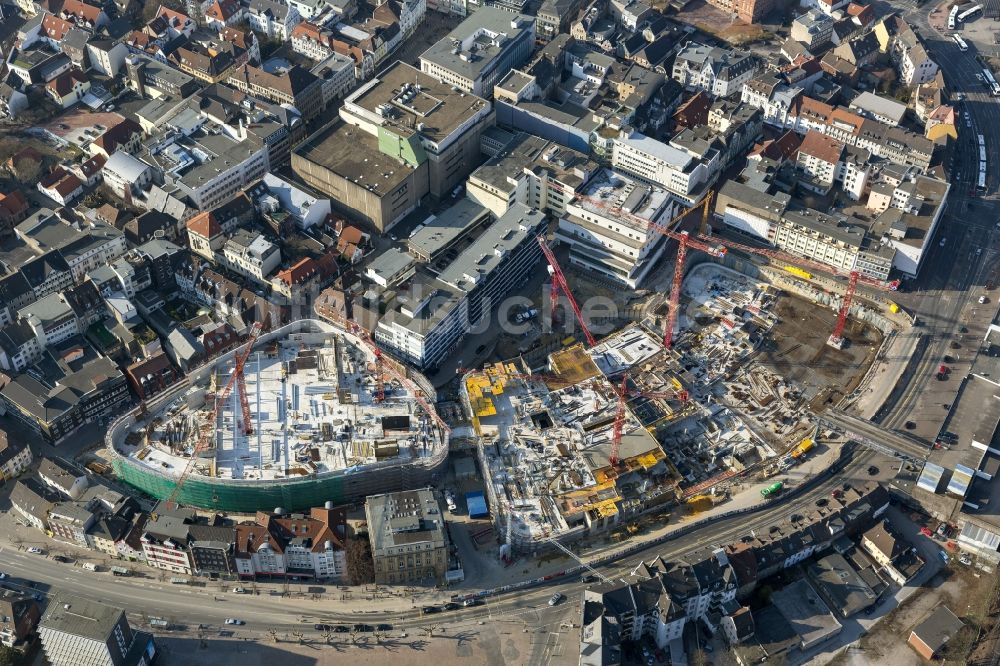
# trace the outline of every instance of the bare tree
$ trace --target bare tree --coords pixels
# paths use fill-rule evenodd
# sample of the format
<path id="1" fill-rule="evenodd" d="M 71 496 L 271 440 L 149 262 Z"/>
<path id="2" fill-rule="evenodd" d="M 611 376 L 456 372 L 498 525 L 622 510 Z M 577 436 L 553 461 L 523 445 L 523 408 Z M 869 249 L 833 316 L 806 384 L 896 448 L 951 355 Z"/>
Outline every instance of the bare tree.
<path id="1" fill-rule="evenodd" d="M 323 632 L 322 637 L 323 637 L 326 644 L 329 645 L 331 641 L 333 634 L 331 631 L 327 630 Z"/>
<path id="2" fill-rule="evenodd" d="M 433 637 L 434 633 L 441 627 L 435 624 L 429 624 L 429 625 L 421 627 L 420 628 L 429 638 Z"/>
<path id="3" fill-rule="evenodd" d="M 272 642 L 277 643 L 279 642 L 278 633 L 277 629 L 273 628 L 268 628 L 268 632 L 271 638 Z"/>
<path id="4" fill-rule="evenodd" d="M 352 644 L 356 644 L 357 642 L 358 637 L 360 633 L 355 628 L 351 628 L 350 635 Z"/>
<path id="5" fill-rule="evenodd" d="M 293 631 L 292 636 L 296 638 L 298 642 L 299 645 L 302 645 L 304 641 L 304 633 L 301 631 Z"/>

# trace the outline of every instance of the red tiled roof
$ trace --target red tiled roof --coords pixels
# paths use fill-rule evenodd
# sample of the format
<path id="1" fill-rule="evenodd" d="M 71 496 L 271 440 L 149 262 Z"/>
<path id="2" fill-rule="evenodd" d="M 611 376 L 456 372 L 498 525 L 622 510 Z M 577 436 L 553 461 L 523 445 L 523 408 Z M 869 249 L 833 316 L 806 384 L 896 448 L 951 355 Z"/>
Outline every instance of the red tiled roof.
<path id="1" fill-rule="evenodd" d="M 43 188 L 53 190 L 63 197 L 68 195 L 77 189 L 82 186 L 82 182 L 74 175 L 59 166 L 57 166 L 48 174 L 39 181 Z"/>
<path id="2" fill-rule="evenodd" d="M 206 17 L 221 21 L 226 21 L 237 13 L 240 8 L 240 4 L 235 0 L 216 0 L 205 13 Z"/>
<path id="3" fill-rule="evenodd" d="M 278 272 L 277 278 L 290 286 L 297 284 L 302 284 L 318 274 L 319 268 L 316 261 L 311 258 L 306 257 L 297 262 L 289 268 Z"/>
<path id="4" fill-rule="evenodd" d="M 143 131 L 140 125 L 131 119 L 126 118 L 106 131 L 94 141 L 94 145 L 101 148 L 110 155 L 117 151 L 119 146 L 127 142 L 133 135 L 137 133 L 141 135 Z"/>
<path id="5" fill-rule="evenodd" d="M 65 0 L 62 9 L 62 13 L 66 15 L 71 15 L 79 19 L 85 20 L 92 24 L 96 24 L 99 17 L 103 10 L 101 7 L 88 4 L 79 0 Z"/>
<path id="6" fill-rule="evenodd" d="M 195 233 L 205 238 L 212 238 L 221 233 L 221 227 L 217 221 L 214 214 L 210 211 L 206 211 L 198 214 L 188 220 L 186 225 L 189 232 Z"/>
<path id="7" fill-rule="evenodd" d="M 59 41 L 65 38 L 66 34 L 74 27 L 72 23 L 51 14 L 47 14 L 42 21 L 42 31 L 48 38 Z"/>
<path id="8" fill-rule="evenodd" d="M 104 156 L 105 155 L 97 154 L 89 159 L 81 163 L 80 168 L 81 172 L 88 178 L 97 173 L 102 169 L 107 160 Z"/>
<path id="9" fill-rule="evenodd" d="M 61 98 L 71 93 L 75 87 L 77 83 L 84 83 L 88 81 L 85 75 L 79 70 L 74 68 L 60 75 L 46 84 L 46 87 L 54 92 Z"/>
<path id="10" fill-rule="evenodd" d="M 13 217 L 22 213 L 28 209 L 29 205 L 21 190 L 14 190 L 8 193 L 0 193 L 0 213 Z"/>
<path id="11" fill-rule="evenodd" d="M 189 16 L 184 13 L 177 11 L 161 5 L 158 10 L 155 18 L 164 17 L 172 27 L 179 29 L 183 27 L 186 22 L 191 20 Z"/>
<path id="12" fill-rule="evenodd" d="M 817 158 L 825 162 L 836 164 L 839 160 L 844 148 L 844 144 L 832 138 L 811 129 L 805 136 L 798 150 L 799 155 L 806 154 Z"/>

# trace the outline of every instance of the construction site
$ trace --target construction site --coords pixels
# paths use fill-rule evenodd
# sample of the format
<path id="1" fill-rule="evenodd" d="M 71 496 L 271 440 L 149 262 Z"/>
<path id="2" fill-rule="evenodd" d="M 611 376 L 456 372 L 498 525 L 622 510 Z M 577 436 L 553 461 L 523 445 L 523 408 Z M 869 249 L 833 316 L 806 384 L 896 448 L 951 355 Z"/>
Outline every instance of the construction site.
<path id="1" fill-rule="evenodd" d="M 782 350 L 790 363 L 808 364 L 822 357 L 831 365 L 822 372 L 827 388 L 859 380 L 873 357 L 864 337 L 872 332 L 852 320 L 839 332 L 853 344 L 836 347 L 828 343 L 839 314 L 709 260 L 690 268 L 676 297 L 677 309 L 667 339 L 636 323 L 598 341 L 581 322 L 585 342 L 549 354 L 543 367 L 529 368 L 521 358 L 491 365 L 463 377 L 461 393 L 479 439 L 479 460 L 502 554 L 533 553 L 596 533 L 628 527 L 641 514 L 666 503 L 725 501 L 727 482 L 744 473 L 767 476 L 794 465 L 809 455 L 817 426 L 809 404 L 825 387 L 786 376 L 775 368 L 774 349 Z M 555 286 L 566 295 L 570 289 L 553 257 L 548 257 Z M 580 318 L 574 298 L 567 296 L 568 304 Z"/>
<path id="2" fill-rule="evenodd" d="M 405 369 L 382 357 L 365 337 L 335 330 L 322 322 L 299 322 L 290 330 L 252 338 L 240 349 L 191 374 L 181 386 L 147 409 L 116 424 L 109 433 L 115 470 L 122 479 L 157 498 L 175 500 L 190 506 L 235 512 L 248 512 L 279 506 L 292 510 L 328 501 L 347 502 L 378 492 L 392 491 L 427 483 L 447 458 L 447 431 Z"/>

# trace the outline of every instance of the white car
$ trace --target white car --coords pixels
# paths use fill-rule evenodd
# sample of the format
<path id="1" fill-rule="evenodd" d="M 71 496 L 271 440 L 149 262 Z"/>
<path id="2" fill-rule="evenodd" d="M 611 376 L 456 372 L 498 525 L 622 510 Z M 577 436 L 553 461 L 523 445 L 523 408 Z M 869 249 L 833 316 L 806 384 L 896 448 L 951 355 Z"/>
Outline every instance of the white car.
<path id="1" fill-rule="evenodd" d="M 548 601 L 548 606 L 554 606 L 563 600 L 564 596 L 560 593 L 555 593 Z"/>
<path id="2" fill-rule="evenodd" d="M 942 238 L 939 244 L 942 248 L 943 247 L 946 245 L 947 240 L 946 238 Z"/>
<path id="3" fill-rule="evenodd" d="M 27 553 L 34 554 L 42 554 L 43 551 L 40 548 L 36 547 L 31 547 L 27 549 Z"/>
<path id="4" fill-rule="evenodd" d="M 239 619 L 233 618 L 228 618 L 224 621 L 226 625 L 244 625 L 245 623 L 244 621 Z"/>
<path id="5" fill-rule="evenodd" d="M 984 304 L 988 301 L 987 300 L 985 296 L 980 296 L 978 300 L 978 303 L 980 304 Z"/>
<path id="6" fill-rule="evenodd" d="M 9 575 L 4 572 L 0 572 L 0 580 L 3 580 L 7 578 L 8 576 Z"/>

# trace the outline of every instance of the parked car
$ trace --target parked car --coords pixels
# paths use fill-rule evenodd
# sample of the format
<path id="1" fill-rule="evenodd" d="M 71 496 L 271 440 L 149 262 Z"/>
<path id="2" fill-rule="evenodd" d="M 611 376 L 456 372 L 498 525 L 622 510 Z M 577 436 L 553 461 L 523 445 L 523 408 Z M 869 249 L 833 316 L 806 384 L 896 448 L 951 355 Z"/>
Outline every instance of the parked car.
<path id="1" fill-rule="evenodd" d="M 432 614 L 440 612 L 442 610 L 436 606 L 426 606 L 422 608 L 422 614 Z"/>
<path id="2" fill-rule="evenodd" d="M 60 555 L 53 556 L 53 560 L 60 563 L 68 563 L 72 562 L 72 559 L 68 557 Z"/>
<path id="3" fill-rule="evenodd" d="M 335 633 L 348 633 L 351 629 L 345 625 L 337 625 L 332 628 Z"/>
<path id="4" fill-rule="evenodd" d="M 477 606 L 482 602 L 478 599 L 474 598 L 472 599 L 468 599 L 463 602 L 463 606 L 468 607 Z"/>
<path id="5" fill-rule="evenodd" d="M 327 631 L 331 630 L 331 625 L 330 625 L 318 623 L 314 625 L 314 629 L 318 631 Z"/>
<path id="6" fill-rule="evenodd" d="M 384 623 L 376 625 L 376 630 L 379 631 L 390 631 L 393 629 L 393 625 Z"/>
<path id="7" fill-rule="evenodd" d="M 550 606 L 554 606 L 561 602 L 565 596 L 560 593 L 556 593 L 549 599 L 548 604 Z"/>
<path id="8" fill-rule="evenodd" d="M 37 547 L 31 547 L 27 549 L 27 552 L 31 554 L 41 554 L 43 553 L 42 549 L 41 549 Z"/>
<path id="9" fill-rule="evenodd" d="M 929 528 L 925 527 L 921 527 L 920 530 L 920 534 L 926 537 L 932 537 L 933 535 L 932 531 Z"/>
<path id="10" fill-rule="evenodd" d="M 370 625 L 362 623 L 358 623 L 353 625 L 353 630 L 357 632 L 369 632 L 373 631 L 373 627 Z"/>
<path id="11" fill-rule="evenodd" d="M 972 564 L 971 558 L 967 555 L 963 554 L 959 559 L 959 562 L 964 565 L 968 566 Z"/>
<path id="12" fill-rule="evenodd" d="M 8 576 L 9 575 L 3 572 L 0 572 L 0 580 L 3 580 L 7 578 Z"/>
<path id="13" fill-rule="evenodd" d="M 228 618 L 224 621 L 226 625 L 244 625 L 245 623 L 243 620 L 235 618 Z"/>

